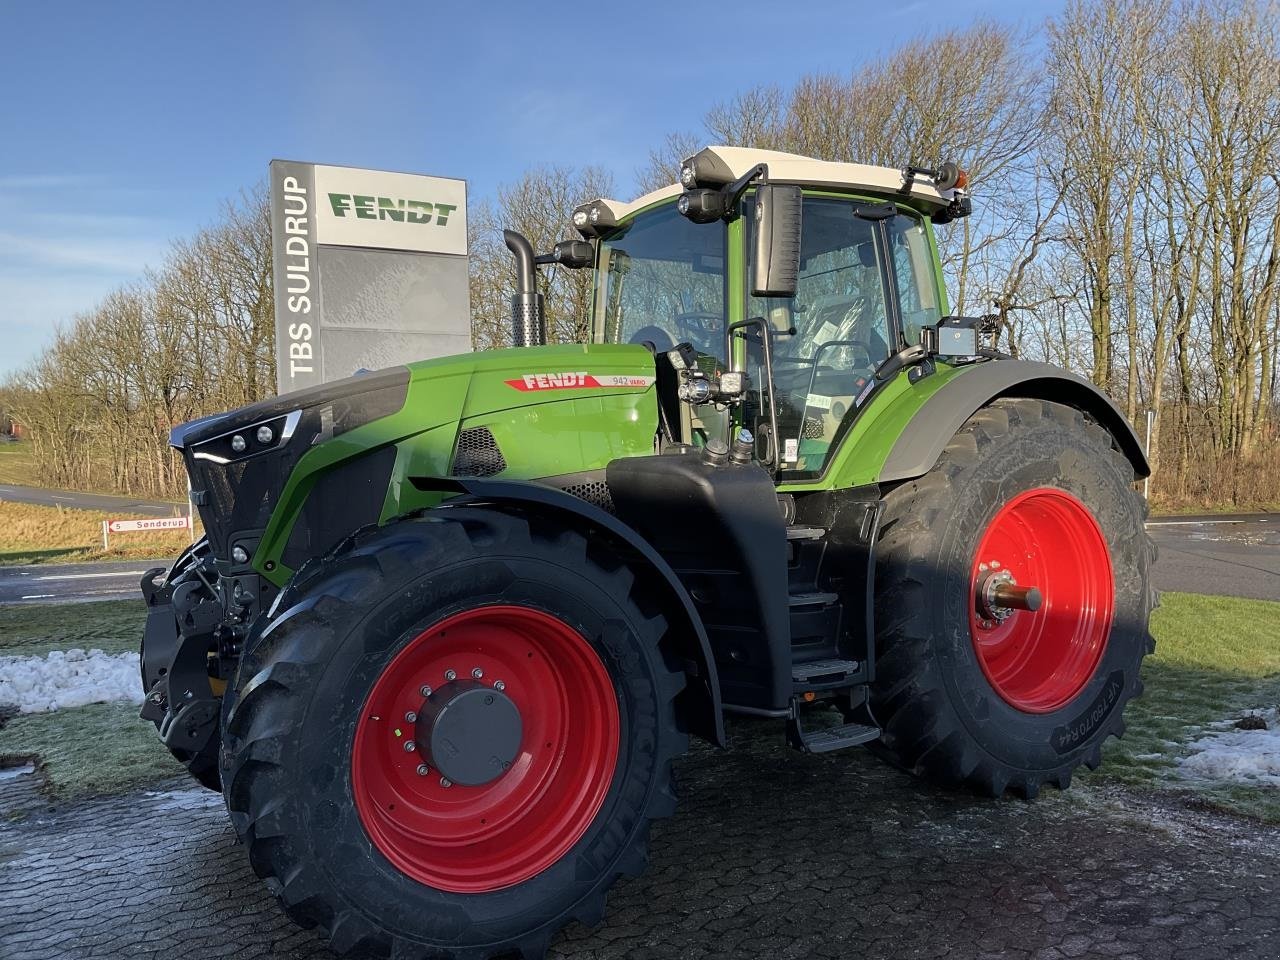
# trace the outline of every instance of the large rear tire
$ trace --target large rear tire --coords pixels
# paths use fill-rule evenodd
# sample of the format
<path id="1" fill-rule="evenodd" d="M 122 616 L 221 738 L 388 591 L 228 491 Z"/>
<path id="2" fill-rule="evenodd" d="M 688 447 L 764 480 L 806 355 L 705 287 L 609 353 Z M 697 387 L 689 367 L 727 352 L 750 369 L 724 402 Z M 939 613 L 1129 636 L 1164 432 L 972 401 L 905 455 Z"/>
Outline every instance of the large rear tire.
<path id="1" fill-rule="evenodd" d="M 1148 576 L 1155 549 L 1144 528 L 1145 502 L 1133 489 L 1134 471 L 1104 429 L 1071 407 L 1034 400 L 1006 398 L 978 411 L 957 433 L 929 474 L 889 491 L 878 548 L 875 604 L 878 664 L 870 701 L 885 733 L 872 749 L 891 763 L 932 780 L 998 796 L 1008 788 L 1029 799 L 1047 782 L 1066 789 L 1078 765 L 1098 766 L 1104 739 L 1122 734 L 1124 704 L 1141 693 L 1140 662 L 1154 647 L 1147 623 L 1156 599 Z M 992 600 L 992 589 L 1006 585 L 1038 589 L 1038 609 L 1012 609 Z"/>
<path id="2" fill-rule="evenodd" d="M 619 875 L 636 875 L 645 868 L 649 823 L 674 812 L 671 763 L 687 746 L 672 704 L 685 677 L 661 652 L 666 620 L 650 604 L 633 572 L 601 543 L 491 508 L 444 508 L 359 532 L 324 560 L 301 569 L 242 663 L 234 697 L 226 712 L 221 765 L 226 802 L 255 869 L 297 923 L 322 927 L 335 951 L 399 957 L 485 958 L 510 952 L 541 959 L 552 936 L 572 918 L 593 925 L 603 916 L 605 892 Z"/>

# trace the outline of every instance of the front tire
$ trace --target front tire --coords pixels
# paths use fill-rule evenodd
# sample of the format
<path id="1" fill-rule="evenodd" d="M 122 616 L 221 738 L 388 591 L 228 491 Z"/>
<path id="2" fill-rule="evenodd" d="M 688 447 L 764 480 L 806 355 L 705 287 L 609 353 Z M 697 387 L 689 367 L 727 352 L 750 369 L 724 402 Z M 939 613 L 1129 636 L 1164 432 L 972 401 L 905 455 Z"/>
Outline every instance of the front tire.
<path id="1" fill-rule="evenodd" d="M 1104 739 L 1122 734 L 1124 705 L 1143 690 L 1138 671 L 1143 657 L 1155 648 L 1147 626 L 1155 598 L 1148 575 L 1155 549 L 1144 528 L 1145 503 L 1132 487 L 1135 473 L 1105 430 L 1073 408 L 1036 400 L 1002 399 L 977 412 L 953 438 L 930 473 L 889 491 L 877 553 L 876 606 L 878 665 L 870 701 L 885 733 L 873 749 L 889 762 L 933 781 L 998 796 L 1008 788 L 1030 800 L 1047 781 L 1065 789 L 1078 765 L 1098 766 Z M 1004 584 L 1038 589 L 1038 609 L 1010 609 L 992 599 L 994 587 Z"/>
<path id="2" fill-rule="evenodd" d="M 674 811 L 670 763 L 688 746 L 672 705 L 685 679 L 660 651 L 666 624 L 627 567 L 602 546 L 571 532 L 489 509 L 455 506 L 361 531 L 329 557 L 300 571 L 259 640 L 245 655 L 226 722 L 221 766 L 227 804 L 255 868 L 297 923 L 322 927 L 335 951 L 401 957 L 484 958 L 512 952 L 540 959 L 553 935 L 572 918 L 595 924 L 603 915 L 605 891 L 620 874 L 637 875 L 645 865 L 649 823 Z"/>

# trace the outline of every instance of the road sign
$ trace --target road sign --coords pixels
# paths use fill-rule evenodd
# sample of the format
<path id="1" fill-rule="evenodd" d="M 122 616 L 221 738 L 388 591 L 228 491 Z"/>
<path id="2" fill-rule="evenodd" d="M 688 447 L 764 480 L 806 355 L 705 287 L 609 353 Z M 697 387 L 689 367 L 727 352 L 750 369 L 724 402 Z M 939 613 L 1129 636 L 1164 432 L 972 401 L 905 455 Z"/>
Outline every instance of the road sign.
<path id="1" fill-rule="evenodd" d="M 191 516 L 178 516 L 178 517 L 138 519 L 119 519 L 106 521 L 109 532 L 116 533 L 159 530 L 188 529 L 191 525 Z"/>

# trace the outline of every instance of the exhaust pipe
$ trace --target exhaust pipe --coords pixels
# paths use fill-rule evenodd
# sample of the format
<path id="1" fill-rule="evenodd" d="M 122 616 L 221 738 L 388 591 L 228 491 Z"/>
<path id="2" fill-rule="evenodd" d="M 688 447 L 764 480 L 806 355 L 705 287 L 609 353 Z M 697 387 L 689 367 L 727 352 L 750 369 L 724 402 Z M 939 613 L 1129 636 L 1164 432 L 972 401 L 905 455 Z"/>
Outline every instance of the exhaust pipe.
<path id="1" fill-rule="evenodd" d="M 516 231 L 503 230 L 504 243 L 516 258 L 517 288 L 512 300 L 512 332 L 514 345 L 518 347 L 541 345 L 546 344 L 546 326 L 543 294 L 537 290 L 534 251 L 528 239 Z"/>

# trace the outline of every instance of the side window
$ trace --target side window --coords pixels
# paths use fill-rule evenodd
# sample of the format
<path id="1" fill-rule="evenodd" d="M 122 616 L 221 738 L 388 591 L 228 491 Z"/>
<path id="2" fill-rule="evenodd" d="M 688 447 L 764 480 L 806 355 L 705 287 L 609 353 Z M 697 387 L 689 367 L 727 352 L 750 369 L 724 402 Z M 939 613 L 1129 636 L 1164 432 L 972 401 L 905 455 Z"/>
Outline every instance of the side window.
<path id="1" fill-rule="evenodd" d="M 901 213 L 887 223 L 896 284 L 898 290 L 903 333 L 907 344 L 919 344 L 922 326 L 935 324 L 941 317 L 940 299 L 929 240 L 923 222 L 913 215 Z"/>

